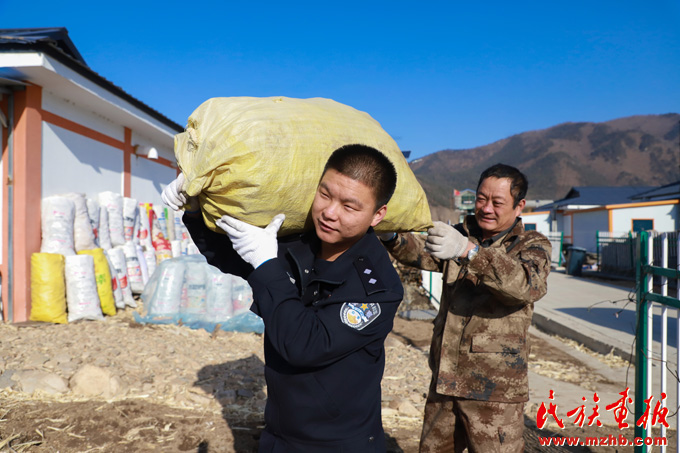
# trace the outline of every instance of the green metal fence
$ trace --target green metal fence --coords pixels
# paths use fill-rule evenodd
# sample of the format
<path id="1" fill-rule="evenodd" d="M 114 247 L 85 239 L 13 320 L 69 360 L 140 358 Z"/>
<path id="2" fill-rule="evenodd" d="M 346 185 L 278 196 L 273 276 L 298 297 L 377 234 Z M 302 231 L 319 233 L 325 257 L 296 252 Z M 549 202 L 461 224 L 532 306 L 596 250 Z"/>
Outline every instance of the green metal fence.
<path id="1" fill-rule="evenodd" d="M 639 420 L 648 408 L 645 400 L 652 396 L 652 357 L 653 353 L 652 326 L 653 315 L 652 308 L 652 303 L 659 303 L 662 309 L 661 358 L 662 365 L 661 374 L 661 392 L 665 390 L 666 362 L 667 307 L 672 307 L 680 310 L 680 299 L 667 296 L 667 285 L 668 279 L 680 279 L 680 270 L 668 267 L 668 249 L 678 250 L 677 234 L 675 236 L 674 247 L 668 247 L 667 234 L 663 235 L 663 245 L 660 257 L 654 257 L 659 254 L 654 252 L 655 246 L 653 238 L 648 232 L 641 232 L 638 237 L 636 264 L 636 296 L 637 308 L 636 312 L 635 375 L 635 398 L 634 405 L 635 421 Z M 649 428 L 645 423 L 638 426 L 636 422 L 635 429 L 635 438 L 646 439 L 649 435 Z M 635 453 L 647 451 L 647 447 L 642 446 L 635 446 Z M 659 293 L 654 292 L 654 281 L 655 277 L 658 281 Z M 666 429 L 662 427 L 662 437 Z M 680 343 L 676 347 L 680 348 Z"/>

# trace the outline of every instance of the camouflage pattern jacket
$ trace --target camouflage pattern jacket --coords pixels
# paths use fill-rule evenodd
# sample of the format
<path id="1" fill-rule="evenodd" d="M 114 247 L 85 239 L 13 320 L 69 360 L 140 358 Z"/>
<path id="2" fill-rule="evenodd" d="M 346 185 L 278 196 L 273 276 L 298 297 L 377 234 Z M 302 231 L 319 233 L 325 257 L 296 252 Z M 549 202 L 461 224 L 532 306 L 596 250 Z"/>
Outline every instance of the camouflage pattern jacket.
<path id="1" fill-rule="evenodd" d="M 426 270 L 442 272 L 444 281 L 440 310 L 434 322 L 434 329 L 430 353 L 430 367 L 433 373 L 433 388 L 440 394 L 469 399 L 502 402 L 523 402 L 528 400 L 527 362 L 528 358 L 527 333 L 533 313 L 533 303 L 545 295 L 547 288 L 547 279 L 551 266 L 551 244 L 541 233 L 525 230 L 520 217 L 510 229 L 482 242 L 482 233 L 472 215 L 454 227 L 480 247 L 478 253 L 471 261 L 437 260 L 424 251 L 425 234 L 400 234 L 396 239 L 384 245 L 399 262 Z"/>

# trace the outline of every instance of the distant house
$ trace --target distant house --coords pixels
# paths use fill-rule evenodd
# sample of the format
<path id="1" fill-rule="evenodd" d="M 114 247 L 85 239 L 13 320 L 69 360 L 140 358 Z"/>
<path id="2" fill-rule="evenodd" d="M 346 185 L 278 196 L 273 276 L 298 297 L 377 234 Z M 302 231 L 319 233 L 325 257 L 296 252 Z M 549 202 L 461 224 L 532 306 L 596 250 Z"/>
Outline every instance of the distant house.
<path id="1" fill-rule="evenodd" d="M 461 222 L 466 215 L 473 214 L 475 205 L 476 193 L 473 189 L 464 189 L 461 191 L 454 189 L 453 193 L 454 203 L 454 208 L 460 212 L 460 220 Z"/>
<path id="2" fill-rule="evenodd" d="M 590 252 L 597 252 L 597 238 L 600 233 L 624 234 L 631 231 L 654 230 L 662 232 L 678 230 L 678 198 L 651 199 L 654 195 L 661 197 L 667 192 L 654 187 L 602 187 L 590 186 L 588 187 L 573 187 L 563 199 L 538 207 L 534 220 L 543 228 L 550 224 L 550 231 L 560 231 L 564 233 L 564 243 L 587 249 Z"/>

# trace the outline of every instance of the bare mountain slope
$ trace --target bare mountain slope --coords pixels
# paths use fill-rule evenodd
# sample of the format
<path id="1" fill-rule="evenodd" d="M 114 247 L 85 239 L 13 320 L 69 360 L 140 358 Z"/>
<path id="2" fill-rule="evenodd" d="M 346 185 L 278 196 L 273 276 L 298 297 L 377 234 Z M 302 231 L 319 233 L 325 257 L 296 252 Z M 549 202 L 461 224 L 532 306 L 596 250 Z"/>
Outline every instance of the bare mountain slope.
<path id="1" fill-rule="evenodd" d="M 564 123 L 547 129 L 522 133 L 481 147 L 463 150 L 443 150 L 412 162 L 411 167 L 427 194 L 431 205 L 449 207 L 452 189 L 475 189 L 480 172 L 491 165 L 500 162 L 515 166 L 528 176 L 530 184 L 528 199 L 560 199 L 574 186 L 603 185 L 615 186 L 638 185 L 642 186 L 661 185 L 680 179 L 680 114 L 672 113 L 661 115 L 633 116 L 600 123 Z"/>

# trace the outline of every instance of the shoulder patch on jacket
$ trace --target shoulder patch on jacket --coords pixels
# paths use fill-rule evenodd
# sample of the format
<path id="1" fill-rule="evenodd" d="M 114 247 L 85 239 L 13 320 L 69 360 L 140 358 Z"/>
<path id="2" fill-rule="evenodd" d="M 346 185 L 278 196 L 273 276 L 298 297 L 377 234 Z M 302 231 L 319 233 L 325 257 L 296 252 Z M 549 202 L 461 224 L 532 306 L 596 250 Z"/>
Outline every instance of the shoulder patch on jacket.
<path id="1" fill-rule="evenodd" d="M 340 309 L 340 317 L 342 322 L 352 328 L 357 330 L 361 330 L 375 320 L 381 313 L 380 305 L 376 303 L 358 303 L 344 302 Z"/>
<path id="2" fill-rule="evenodd" d="M 361 281 L 368 296 L 377 292 L 388 290 L 387 289 L 383 281 L 377 277 L 377 274 L 374 270 L 373 264 L 369 258 L 364 256 L 360 256 L 353 262 Z"/>

